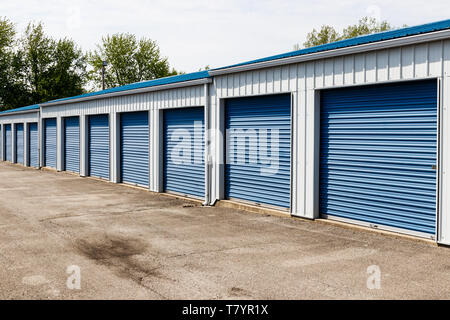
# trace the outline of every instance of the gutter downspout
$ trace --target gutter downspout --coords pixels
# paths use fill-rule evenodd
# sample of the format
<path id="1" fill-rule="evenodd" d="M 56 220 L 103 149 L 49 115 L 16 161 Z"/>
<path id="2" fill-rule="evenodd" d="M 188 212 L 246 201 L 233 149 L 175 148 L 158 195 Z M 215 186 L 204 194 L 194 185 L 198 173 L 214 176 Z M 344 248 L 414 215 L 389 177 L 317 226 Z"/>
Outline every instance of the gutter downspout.
<path id="1" fill-rule="evenodd" d="M 43 166 L 43 152 L 42 154 L 43 146 L 43 126 L 42 111 L 42 107 L 43 106 L 39 105 L 38 120 L 38 129 L 37 127 L 38 133 L 38 169 L 41 169 Z"/>
<path id="2" fill-rule="evenodd" d="M 205 125 L 204 123 L 205 131 L 205 151 L 204 155 L 205 161 L 205 201 L 203 202 L 203 206 L 209 206 L 210 204 L 210 173 L 211 160 L 209 147 L 210 143 L 209 122 L 210 109 L 209 88 L 209 84 L 205 82 L 204 87 L 204 94 L 205 102 L 204 113 L 204 117 Z"/>

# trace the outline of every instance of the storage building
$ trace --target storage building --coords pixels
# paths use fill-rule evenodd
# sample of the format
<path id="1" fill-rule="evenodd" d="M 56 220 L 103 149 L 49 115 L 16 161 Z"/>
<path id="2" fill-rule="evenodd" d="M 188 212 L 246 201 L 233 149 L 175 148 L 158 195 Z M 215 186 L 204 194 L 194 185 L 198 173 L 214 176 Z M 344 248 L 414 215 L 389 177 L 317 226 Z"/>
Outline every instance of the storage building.
<path id="1" fill-rule="evenodd" d="M 0 114 L 2 160 L 33 165 L 35 150 L 39 150 L 39 166 L 143 187 L 155 192 L 165 192 L 204 200 L 205 205 L 213 205 L 218 201 L 230 201 L 253 207 L 266 207 L 291 215 L 310 219 L 325 218 L 432 239 L 439 243 L 450 244 L 450 204 L 445 196 L 450 186 L 449 170 L 450 36 L 450 20 L 354 38 L 216 69 L 138 83 L 44 103 Z"/>

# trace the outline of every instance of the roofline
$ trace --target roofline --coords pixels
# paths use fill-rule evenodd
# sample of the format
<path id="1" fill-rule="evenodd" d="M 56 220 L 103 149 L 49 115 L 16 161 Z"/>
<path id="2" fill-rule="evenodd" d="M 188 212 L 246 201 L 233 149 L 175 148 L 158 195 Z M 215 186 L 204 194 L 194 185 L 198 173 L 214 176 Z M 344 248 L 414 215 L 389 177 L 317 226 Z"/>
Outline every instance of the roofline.
<path id="1" fill-rule="evenodd" d="M 27 110 L 19 111 L 12 111 L 4 113 L 0 113 L 0 117 L 3 117 L 11 115 L 22 114 L 31 113 L 40 112 L 40 108 L 36 108 L 36 109 Z"/>
<path id="2" fill-rule="evenodd" d="M 445 29 L 447 30 L 434 31 L 427 33 L 385 40 L 348 47 L 335 49 L 314 53 L 283 58 L 237 66 L 221 69 L 209 70 L 209 74 L 212 76 L 222 75 L 258 69 L 278 66 L 302 62 L 327 58 L 376 50 L 426 42 L 442 40 L 445 39 L 450 38 L 450 29 Z"/>
<path id="3" fill-rule="evenodd" d="M 75 103 L 106 98 L 144 93 L 149 92 L 183 87 L 192 86 L 204 84 L 213 82 L 211 78 L 200 78 L 202 79 L 191 80 L 180 82 L 173 83 L 141 88 L 137 89 L 133 89 L 103 94 L 77 98 L 66 100 L 55 101 L 51 102 L 41 103 L 39 107 L 49 107 L 58 105 Z"/>

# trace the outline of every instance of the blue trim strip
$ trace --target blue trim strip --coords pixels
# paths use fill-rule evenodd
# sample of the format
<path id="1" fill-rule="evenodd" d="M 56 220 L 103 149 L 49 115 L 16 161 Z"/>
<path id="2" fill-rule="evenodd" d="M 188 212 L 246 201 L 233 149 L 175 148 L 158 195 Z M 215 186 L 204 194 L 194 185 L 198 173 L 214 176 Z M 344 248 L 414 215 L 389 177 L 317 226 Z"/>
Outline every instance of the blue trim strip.
<path id="1" fill-rule="evenodd" d="M 122 86 L 85 94 L 72 97 L 59 99 L 47 102 L 46 103 L 65 101 L 82 98 L 94 96 L 98 96 L 106 94 L 119 92 L 138 89 L 157 86 L 175 83 L 196 80 L 210 77 L 208 71 L 201 71 L 192 73 L 179 75 L 140 82 L 130 84 Z"/>
<path id="2" fill-rule="evenodd" d="M 25 111 L 39 109 L 40 106 L 37 104 L 33 105 L 18 108 L 4 111 L 0 112 L 0 116 L 2 114 L 5 114 L 15 112 Z"/>

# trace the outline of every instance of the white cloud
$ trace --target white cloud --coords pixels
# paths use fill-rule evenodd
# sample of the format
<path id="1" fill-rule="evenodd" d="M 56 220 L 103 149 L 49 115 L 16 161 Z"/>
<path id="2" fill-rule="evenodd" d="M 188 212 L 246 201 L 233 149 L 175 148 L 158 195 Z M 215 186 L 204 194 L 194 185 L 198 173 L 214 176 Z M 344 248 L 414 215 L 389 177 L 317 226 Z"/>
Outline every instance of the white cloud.
<path id="1" fill-rule="evenodd" d="M 71 37 L 86 50 L 92 50 L 104 35 L 119 32 L 128 32 L 148 37 L 158 42 L 164 55 L 168 56 L 170 62 L 176 69 L 191 72 L 207 65 L 217 67 L 284 52 L 290 51 L 295 43 L 302 43 L 310 30 L 328 24 L 341 28 L 356 21 L 366 15 L 377 16 L 399 26 L 404 24 L 413 25 L 450 18 L 446 15 L 450 10 L 450 2 L 444 1 L 428 0 L 425 6 L 422 0 L 399 1 L 388 0 L 370 1 L 342 0 L 338 1 L 320 0 L 316 1 L 296 0 L 138 0 L 129 1 L 107 0 L 89 1 L 23 0 L 4 2 L 0 6 L 1 14 L 16 22 L 19 30 L 23 30 L 29 21 L 43 21 L 49 34 L 56 37 Z"/>

